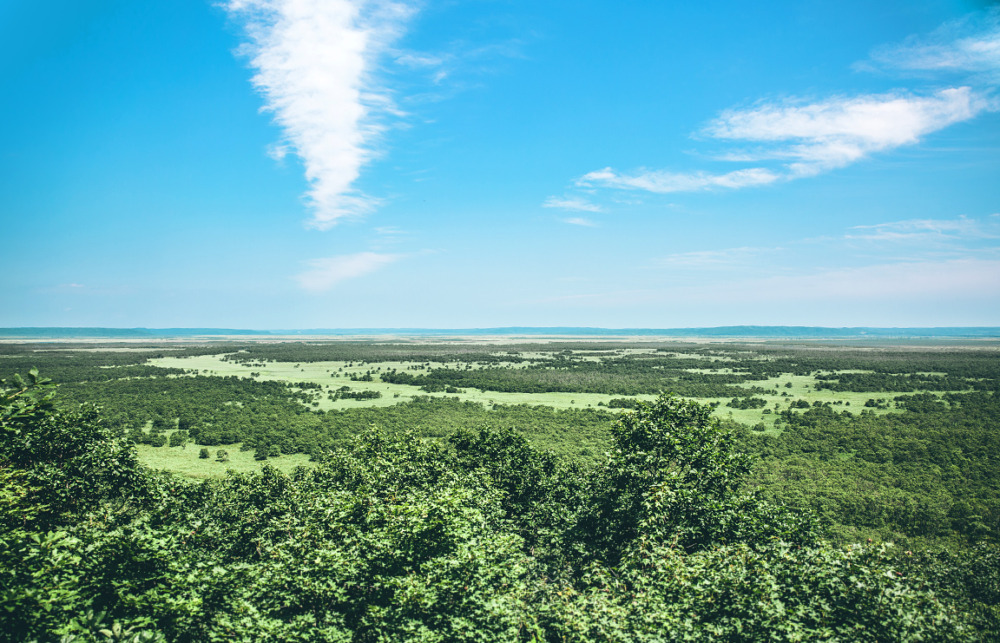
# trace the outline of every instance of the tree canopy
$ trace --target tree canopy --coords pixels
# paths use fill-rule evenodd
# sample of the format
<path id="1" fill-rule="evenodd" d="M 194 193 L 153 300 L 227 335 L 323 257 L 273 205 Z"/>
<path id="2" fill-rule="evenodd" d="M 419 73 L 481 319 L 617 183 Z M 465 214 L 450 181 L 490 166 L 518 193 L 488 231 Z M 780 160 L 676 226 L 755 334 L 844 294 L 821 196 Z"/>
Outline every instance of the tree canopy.
<path id="1" fill-rule="evenodd" d="M 747 483 L 752 461 L 704 406 L 664 396 L 623 416 L 612 429 L 613 445 L 605 459 L 588 466 L 534 448 L 516 431 L 485 426 L 456 432 L 444 441 L 369 428 L 345 446 L 327 453 L 317 467 L 287 476 L 266 465 L 262 472 L 194 483 L 143 469 L 125 438 L 101 424 L 99 413 L 59 411 L 52 405 L 48 383 L 33 373 L 28 381 L 10 380 L 0 390 L 0 605 L 0 635 L 10 640 L 269 641 L 509 640 L 513 641 L 776 640 L 994 640 L 998 635 L 998 555 L 989 545 L 959 554 L 921 555 L 876 545 L 833 546 L 820 539 L 809 516 L 770 504 Z"/>

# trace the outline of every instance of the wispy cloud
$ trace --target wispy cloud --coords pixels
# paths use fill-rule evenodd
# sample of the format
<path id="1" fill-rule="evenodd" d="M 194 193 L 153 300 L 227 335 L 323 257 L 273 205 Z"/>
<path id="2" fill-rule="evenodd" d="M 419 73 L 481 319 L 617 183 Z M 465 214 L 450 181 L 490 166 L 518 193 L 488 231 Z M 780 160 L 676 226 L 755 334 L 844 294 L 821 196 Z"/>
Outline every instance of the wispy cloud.
<path id="1" fill-rule="evenodd" d="M 597 227 L 597 223 L 585 218 L 575 217 L 571 217 L 562 219 L 563 222 L 569 224 L 586 227 Z"/>
<path id="2" fill-rule="evenodd" d="M 545 200 L 542 207 L 551 208 L 556 208 L 568 210 L 594 212 L 601 212 L 602 208 L 598 205 L 590 202 L 578 197 L 569 197 L 561 198 L 552 196 Z"/>
<path id="3" fill-rule="evenodd" d="M 506 21 L 499 20 L 487 29 L 487 33 L 477 30 L 477 37 L 473 42 L 460 37 L 438 44 L 442 47 L 434 51 L 415 51 L 402 48 L 393 48 L 385 54 L 394 67 L 403 74 L 394 74 L 393 78 L 400 93 L 400 103 L 419 112 L 422 104 L 438 102 L 449 99 L 465 91 L 481 86 L 480 77 L 496 74 L 507 60 L 524 58 L 524 43 L 520 28 L 516 36 L 503 26 Z"/>
<path id="4" fill-rule="evenodd" d="M 803 101 L 763 102 L 749 109 L 726 111 L 704 129 L 703 134 L 716 139 L 735 142 L 745 149 L 723 155 L 723 160 L 748 162 L 783 161 L 778 167 L 750 167 L 723 173 L 644 170 L 628 173 L 619 172 L 609 167 L 586 174 L 577 180 L 577 185 L 609 187 L 663 193 L 755 187 L 782 181 L 811 176 L 857 162 L 875 153 L 919 142 L 925 136 L 955 123 L 968 120 L 998 105 L 988 97 L 966 86 L 938 91 L 928 96 L 908 94 L 886 94 L 836 98 L 811 103 Z M 756 145 L 757 149 L 745 150 L 747 144 Z"/>
<path id="5" fill-rule="evenodd" d="M 405 67 L 421 69 L 426 68 L 435 68 L 439 67 L 445 63 L 446 57 L 439 55 L 414 52 L 407 51 L 398 53 L 394 59 L 396 63 Z"/>
<path id="6" fill-rule="evenodd" d="M 375 271 L 402 258 L 402 255 L 392 254 L 383 254 L 371 252 L 361 252 L 361 253 L 316 259 L 307 262 L 309 269 L 299 274 L 295 278 L 303 289 L 314 292 L 321 292 L 329 290 L 341 282 L 350 279 L 357 278 Z"/>
<path id="7" fill-rule="evenodd" d="M 703 190 L 713 188 L 737 188 L 764 185 L 781 179 L 782 175 L 763 168 L 753 168 L 734 171 L 722 174 L 713 174 L 705 172 L 680 173 L 652 170 L 642 170 L 629 174 L 618 172 L 608 167 L 588 173 L 577 180 L 577 186 L 601 186 L 628 189 L 636 189 L 656 193 L 665 193 Z"/>
<path id="8" fill-rule="evenodd" d="M 274 120 L 283 130 L 283 141 L 271 150 L 278 158 L 290 150 L 301 158 L 310 187 L 306 197 L 313 212 L 312 224 L 324 230 L 346 217 L 361 215 L 371 210 L 378 201 L 358 191 L 355 185 L 363 166 L 375 156 L 387 116 L 399 114 L 387 89 L 379 85 L 375 72 L 376 63 L 398 37 L 413 10 L 405 3 L 382 0 L 229 0 L 225 5 L 230 15 L 244 24 L 249 41 L 241 50 L 256 72 L 252 82 L 265 99 L 264 108 L 274 114 Z"/>
<path id="9" fill-rule="evenodd" d="M 844 239 L 883 242 L 946 242 L 1000 239 L 1000 228 L 995 221 L 988 220 L 984 223 L 970 218 L 960 217 L 956 219 L 945 220 L 939 219 L 916 219 L 860 226 L 855 226 L 845 235 Z"/>
<path id="10" fill-rule="evenodd" d="M 738 247 L 717 250 L 693 251 L 668 255 L 657 260 L 657 264 L 662 266 L 704 269 L 724 269 L 728 270 L 754 261 L 762 255 L 777 252 L 782 248 Z"/>
<path id="11" fill-rule="evenodd" d="M 895 93 L 830 99 L 811 103 L 763 103 L 746 110 L 728 110 L 705 128 L 705 133 L 718 139 L 769 145 L 755 154 L 761 159 L 788 159 L 794 161 L 786 167 L 789 176 L 806 176 L 853 163 L 873 153 L 915 143 L 928 134 L 958 122 L 968 120 L 994 105 L 988 98 L 968 87 L 943 89 L 928 96 Z M 751 151 L 746 158 L 756 155 Z"/>
<path id="12" fill-rule="evenodd" d="M 717 161 L 754 165 L 724 172 L 650 170 L 621 171 L 608 167 L 585 174 L 575 184 L 662 193 L 747 188 L 818 175 L 900 147 L 916 144 L 932 133 L 1000 108 L 992 92 L 1000 81 L 1000 10 L 986 13 L 988 19 L 948 26 L 924 40 L 911 39 L 904 44 L 876 50 L 871 59 L 885 68 L 919 70 L 953 69 L 979 73 L 979 77 L 967 76 L 965 84 L 927 91 L 897 91 L 888 93 L 847 95 L 820 99 L 763 100 L 750 107 L 724 111 L 701 130 L 699 135 L 732 147 L 718 155 Z M 993 74 L 992 81 L 980 82 L 985 74 Z M 969 35 L 973 23 L 979 30 Z"/>
<path id="13" fill-rule="evenodd" d="M 857 65 L 861 70 L 873 68 L 930 72 L 956 72 L 966 74 L 985 74 L 986 80 L 1000 81 L 1000 9 L 994 8 L 944 25 L 927 36 L 910 38 L 902 43 L 883 46 L 874 51 L 869 60 Z"/>

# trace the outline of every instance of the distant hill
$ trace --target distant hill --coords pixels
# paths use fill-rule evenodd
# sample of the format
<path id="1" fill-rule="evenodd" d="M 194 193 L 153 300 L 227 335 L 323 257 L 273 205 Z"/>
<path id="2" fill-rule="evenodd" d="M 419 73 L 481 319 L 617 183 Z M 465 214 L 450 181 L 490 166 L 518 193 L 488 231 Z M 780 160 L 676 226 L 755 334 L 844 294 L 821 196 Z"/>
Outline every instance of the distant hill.
<path id="1" fill-rule="evenodd" d="M 431 336 L 441 337 L 452 336 L 658 336 L 696 338 L 809 338 L 822 339 L 895 338 L 1000 338 L 1000 327 L 943 327 L 915 328 L 784 326 L 719 326 L 721 327 L 652 329 L 646 328 L 543 327 L 517 327 L 457 329 L 391 328 L 306 329 L 260 330 L 212 328 L 163 328 L 35 327 L 0 328 L 0 338 L 49 339 L 100 338 L 115 339 L 146 338 L 150 339 L 207 336 L 281 336 L 293 335 L 316 336 L 387 335 Z"/>
<path id="2" fill-rule="evenodd" d="M 199 328 L 182 328 L 162 329 L 128 328 L 78 327 L 16 327 L 14 328 L 0 328 L 0 337 L 11 338 L 51 339 L 96 338 L 150 338 L 237 335 L 270 335 L 270 331 L 245 330 L 239 329 Z"/>

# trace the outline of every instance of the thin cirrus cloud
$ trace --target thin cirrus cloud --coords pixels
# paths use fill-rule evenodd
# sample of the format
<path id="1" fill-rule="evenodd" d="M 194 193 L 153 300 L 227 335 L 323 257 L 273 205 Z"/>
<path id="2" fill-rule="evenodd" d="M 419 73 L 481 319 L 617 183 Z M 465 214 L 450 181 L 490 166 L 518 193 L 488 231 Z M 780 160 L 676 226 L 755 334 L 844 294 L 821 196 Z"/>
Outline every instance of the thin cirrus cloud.
<path id="1" fill-rule="evenodd" d="M 968 87 L 943 89 L 927 97 L 895 93 L 834 99 L 802 105 L 766 104 L 747 110 L 732 110 L 724 113 L 706 128 L 706 134 L 718 139 L 769 145 L 758 152 L 760 159 L 776 158 L 792 160 L 787 167 L 787 177 L 807 176 L 853 163 L 873 153 L 915 143 L 928 134 L 958 122 L 970 119 L 992 106 L 990 99 Z M 752 151 L 746 158 L 754 158 Z"/>
<path id="2" fill-rule="evenodd" d="M 860 226 L 855 226 L 843 237 L 848 240 L 854 240 L 884 242 L 925 242 L 948 243 L 986 241 L 1000 239 L 1000 222 L 991 217 L 985 221 L 964 217 L 953 219 L 915 219 Z"/>
<path id="3" fill-rule="evenodd" d="M 343 281 L 360 277 L 373 272 L 402 258 L 402 255 L 368 252 L 363 252 L 352 254 L 316 259 L 308 261 L 309 269 L 299 274 L 295 278 L 301 288 L 308 291 L 316 293 L 328 291 Z"/>
<path id="4" fill-rule="evenodd" d="M 984 73 L 986 82 L 1000 82 L 1000 7 L 957 21 L 948 23 L 926 37 L 912 37 L 902 43 L 885 46 L 876 49 L 869 60 L 855 65 L 859 70 L 866 70 L 874 68 L 934 72 Z"/>
<path id="5" fill-rule="evenodd" d="M 585 218 L 577 217 L 570 217 L 568 218 L 562 219 L 563 222 L 568 224 L 586 227 L 597 227 L 597 223 Z"/>
<path id="6" fill-rule="evenodd" d="M 587 201 L 578 197 L 570 197 L 564 198 L 554 197 L 550 197 L 543 202 L 543 207 L 550 208 L 555 208 L 574 211 L 601 212 L 602 208 L 598 205 Z"/>
<path id="7" fill-rule="evenodd" d="M 354 187 L 363 167 L 376 155 L 387 118 L 400 115 L 387 90 L 380 86 L 375 75 L 376 63 L 389 49 L 414 11 L 406 4 L 384 0 L 229 0 L 225 5 L 230 16 L 242 23 L 249 40 L 240 50 L 255 71 L 252 82 L 264 99 L 264 110 L 271 112 L 283 132 L 283 140 L 273 149 L 279 157 L 291 150 L 301 159 L 309 185 L 306 199 L 312 211 L 312 225 L 325 230 L 344 218 L 361 215 L 372 210 L 378 201 Z"/>
<path id="8" fill-rule="evenodd" d="M 773 254 L 782 250 L 782 248 L 744 247 L 715 250 L 692 251 L 668 255 L 658 260 L 658 264 L 665 267 L 702 269 L 713 269 L 730 270 L 736 266 L 744 267 L 752 262 L 756 262 L 761 255 Z"/>
<path id="9" fill-rule="evenodd" d="M 878 153 L 917 143 L 934 132 L 1000 108 L 991 91 L 1000 80 L 1000 10 L 987 13 L 986 26 L 970 34 L 969 24 L 947 25 L 924 40 L 911 39 L 902 44 L 880 48 L 859 69 L 887 68 L 930 71 L 949 70 L 971 72 L 968 84 L 925 92 L 904 91 L 836 97 L 811 101 L 804 100 L 762 101 L 750 108 L 725 110 L 699 133 L 734 148 L 718 157 L 722 161 L 757 164 L 726 172 L 676 172 L 644 169 L 628 173 L 608 167 L 582 175 L 575 183 L 582 187 L 605 187 L 662 193 L 747 188 L 812 176 L 856 163 Z"/>
<path id="10" fill-rule="evenodd" d="M 588 173 L 577 180 L 577 185 L 584 187 L 599 186 L 627 189 L 636 189 L 656 193 L 666 193 L 703 190 L 713 188 L 738 188 L 763 185 L 777 181 L 781 175 L 764 168 L 753 168 L 734 171 L 722 174 L 713 174 L 705 172 L 683 173 L 664 171 L 641 171 L 631 174 L 622 174 L 607 166 L 606 168 Z"/>
<path id="11" fill-rule="evenodd" d="M 715 188 L 732 189 L 761 186 L 781 181 L 812 176 L 857 162 L 875 153 L 918 142 L 925 136 L 953 124 L 970 119 L 987 110 L 997 108 L 993 100 L 969 87 L 943 89 L 928 96 L 896 93 L 839 98 L 810 103 L 798 102 L 762 103 L 750 109 L 726 111 L 704 129 L 704 134 L 715 139 L 745 145 L 756 145 L 757 149 L 726 155 L 723 159 L 761 162 L 779 160 L 779 168 L 760 167 L 744 168 L 724 173 L 651 171 L 621 173 L 609 167 L 586 174 L 576 181 L 578 185 L 634 189 L 657 193 L 701 191 Z"/>

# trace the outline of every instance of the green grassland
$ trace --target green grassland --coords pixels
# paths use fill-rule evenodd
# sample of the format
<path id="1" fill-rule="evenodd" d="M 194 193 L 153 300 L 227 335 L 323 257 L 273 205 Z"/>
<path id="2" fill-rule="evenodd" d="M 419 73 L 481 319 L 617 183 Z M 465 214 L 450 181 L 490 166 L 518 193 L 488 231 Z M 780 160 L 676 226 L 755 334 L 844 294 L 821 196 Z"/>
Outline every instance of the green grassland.
<path id="1" fill-rule="evenodd" d="M 604 407 L 619 395 L 583 392 L 549 392 L 533 393 L 493 391 L 467 387 L 455 393 L 426 392 L 415 386 L 383 382 L 378 377 L 379 373 L 394 370 L 417 374 L 427 373 L 432 366 L 425 362 L 389 361 L 371 364 L 354 361 L 327 361 L 296 363 L 269 361 L 254 365 L 223 359 L 223 354 L 188 357 L 162 357 L 149 360 L 150 365 L 164 368 L 185 369 L 202 374 L 225 377 L 230 376 L 291 383 L 305 382 L 319 385 L 329 393 L 347 385 L 352 391 L 371 391 L 380 393 L 381 397 L 373 399 L 330 399 L 328 395 L 318 395 L 312 405 L 322 411 L 370 407 L 384 407 L 404 403 L 422 396 L 442 397 L 447 396 L 488 406 L 525 404 L 546 406 L 558 409 Z M 748 425 L 762 424 L 768 432 L 774 432 L 779 411 L 787 410 L 793 400 L 803 400 L 810 405 L 826 403 L 860 412 L 868 400 L 886 397 L 869 393 L 836 391 L 818 388 L 815 376 L 783 374 L 777 377 L 737 384 L 746 388 L 754 386 L 774 391 L 767 394 L 755 394 L 767 401 L 766 409 L 742 409 L 727 407 L 730 397 L 698 397 L 699 402 L 716 404 L 714 415 Z M 537 351 L 523 351 L 516 355 L 527 362 L 498 362 L 495 367 L 522 369 L 547 359 L 551 354 Z M 645 348 L 627 348 L 604 352 L 607 356 L 615 358 L 654 354 L 657 350 Z M 460 361 L 434 364 L 433 368 L 448 368 L 456 370 L 473 370 L 485 368 L 480 363 Z M 673 352 L 661 354 L 667 356 L 716 362 L 725 361 L 723 356 Z M 732 368 L 688 368 L 686 372 L 729 374 L 737 372 Z M 599 363 L 603 357 L 578 349 L 572 353 L 585 353 L 578 359 Z M 892 413 L 897 409 L 880 407 L 867 409 L 874 414 Z M 635 399 L 649 401 L 656 398 L 656 393 L 634 395 Z M 816 374 L 857 373 L 857 368 L 840 371 L 827 371 Z M 371 372 L 375 381 L 368 382 L 355 380 Z M 670 393 L 669 381 L 665 380 L 663 390 Z"/>
<path id="2" fill-rule="evenodd" d="M 221 443 L 231 456 L 225 465 L 212 459 L 199 459 L 195 435 L 185 448 L 139 444 L 139 455 L 146 464 L 192 477 L 216 477 L 230 470 L 253 471 L 266 461 L 285 471 L 309 462 L 308 453 L 296 450 L 296 444 L 314 443 L 326 448 L 370 424 L 398 426 L 412 421 L 431 438 L 462 425 L 463 414 L 470 423 L 490 423 L 491 414 L 515 423 L 537 442 L 567 453 L 595 453 L 602 440 L 592 435 L 581 442 L 565 424 L 577 416 L 566 415 L 559 421 L 538 411 L 545 427 L 535 427 L 527 407 L 572 412 L 592 410 L 616 414 L 622 400 L 654 400 L 660 392 L 675 392 L 712 406 L 715 417 L 755 428 L 760 435 L 778 436 L 787 429 L 789 418 L 824 404 L 837 413 L 883 417 L 904 413 L 893 398 L 913 393 L 910 377 L 941 378 L 941 387 L 918 381 L 919 392 L 942 398 L 949 393 L 964 393 L 997 380 L 998 341 L 982 341 L 970 345 L 942 342 L 859 343 L 779 342 L 608 340 L 568 338 L 560 341 L 483 340 L 387 341 L 186 342 L 127 344 L 121 343 L 0 344 L 0 364 L 6 376 L 36 366 L 64 385 L 64 397 L 107 405 L 117 423 L 148 431 L 153 417 L 176 427 L 180 415 L 208 416 L 214 432 L 221 422 L 243 424 L 235 440 Z M 821 379 L 841 375 L 882 377 L 886 386 L 904 385 L 902 390 L 835 390 Z M 285 430 L 298 433 L 278 457 L 254 459 L 255 443 L 274 444 Z M 753 398 L 753 408 L 733 408 L 733 398 Z M 337 395 L 342 389 L 354 394 L 373 393 L 379 397 L 355 399 Z M 199 401 L 191 399 L 210 389 L 212 394 Z"/>
<path id="3" fill-rule="evenodd" d="M 382 362 L 372 366 L 345 361 L 298 363 L 267 362 L 265 366 L 250 366 L 221 359 L 221 354 L 182 358 L 170 357 L 151 359 L 148 364 L 165 368 L 189 369 L 205 375 L 241 377 L 290 383 L 306 382 L 319 385 L 328 391 L 334 391 L 346 385 L 353 391 L 373 391 L 381 393 L 382 397 L 368 400 L 340 399 L 331 402 L 327 396 L 319 396 L 317 409 L 323 410 L 389 406 L 407 402 L 422 396 L 443 397 L 457 397 L 461 400 L 488 405 L 501 404 L 510 405 L 527 404 L 563 408 L 596 407 L 602 403 L 607 404 L 615 395 L 571 392 L 513 393 L 466 388 L 457 393 L 428 393 L 415 386 L 388 383 L 380 381 L 367 382 L 352 380 L 352 376 L 360 377 L 370 370 L 386 371 L 393 369 L 414 373 L 425 373 L 431 368 L 421 362 L 396 361 Z M 483 368 L 479 364 L 460 362 L 446 365 L 457 370 Z M 526 364 L 499 362 L 500 367 L 525 368 Z M 539 358 L 540 353 L 521 355 L 529 359 Z M 640 399 L 653 400 L 656 395 L 642 395 Z"/>
<path id="4" fill-rule="evenodd" d="M 813 357 L 800 353 L 777 357 L 766 372 L 746 358 L 731 373 L 686 374 L 672 359 L 645 354 L 599 362 L 560 350 L 516 369 L 484 369 L 465 380 L 448 367 L 409 377 L 362 363 L 367 385 L 384 376 L 402 385 L 442 388 L 446 382 L 475 381 L 489 387 L 591 389 L 604 384 L 639 393 L 669 378 L 690 391 L 751 394 L 734 402 L 747 412 L 784 392 L 808 396 L 817 385 L 838 393 L 897 388 L 914 394 L 892 400 L 892 413 L 845 413 L 833 402 L 782 412 L 781 432 L 758 431 L 712 419 L 705 405 L 665 396 L 620 417 L 603 409 L 474 403 L 454 395 L 419 396 L 387 406 L 320 410 L 312 403 L 333 385 L 204 373 L 147 364 L 154 354 L 123 362 L 101 354 L 66 353 L 46 363 L 64 379 L 57 390 L 36 371 L 0 383 L 0 565 L 4 603 L 0 639 L 25 641 L 484 640 L 520 641 L 747 640 L 997 641 L 1000 636 L 1000 461 L 1000 402 L 995 355 L 919 356 L 887 363 L 866 355 Z M 281 359 L 272 372 L 302 378 L 303 362 Z M 130 440 L 148 464 L 205 480 L 191 481 L 141 465 Z M 30 349 L 4 359 L 6 364 L 38 357 Z M 228 463 L 210 457 L 220 443 L 229 453 Z M 839 368 L 854 368 L 854 376 L 828 379 Z M 939 396 L 930 391 L 938 385 L 963 390 Z M 283 474 L 308 458 L 315 464 Z M 259 356 L 245 366 L 264 368 Z M 920 371 L 944 376 L 905 376 Z"/>
<path id="5" fill-rule="evenodd" d="M 372 426 L 391 436 L 411 431 L 419 439 L 443 445 L 457 430 L 514 429 L 534 446 L 588 467 L 605 460 L 612 445 L 612 423 L 638 401 L 652 401 L 663 391 L 704 404 L 759 462 L 753 482 L 776 502 L 811 509 L 827 519 L 840 540 L 851 543 L 868 537 L 897 541 L 957 542 L 1000 530 L 1000 472 L 997 468 L 1000 373 L 1000 341 L 837 343 L 781 340 L 770 342 L 563 339 L 556 341 L 313 340 L 146 343 L 142 344 L 0 343 L 0 377 L 35 367 L 60 384 L 59 396 L 65 408 L 92 402 L 99 404 L 107 424 L 134 441 L 143 464 L 199 480 L 255 471 L 267 464 L 287 473 L 300 466 L 314 468 L 330 451 L 346 447 Z M 228 451 L 228 462 L 215 459 L 219 448 Z"/>
<path id="6" fill-rule="evenodd" d="M 136 446 L 140 461 L 151 469 L 169 471 L 190 478 L 197 479 L 222 477 L 229 471 L 240 473 L 257 472 L 266 463 L 285 473 L 289 473 L 299 466 L 313 467 L 308 456 L 301 454 L 288 454 L 278 458 L 272 458 L 262 461 L 255 460 L 253 451 L 240 451 L 240 444 L 224 446 L 229 458 L 223 462 L 218 461 L 216 457 L 217 447 L 210 448 L 210 457 L 206 459 L 199 458 L 200 447 L 190 443 L 182 447 L 154 447 L 142 444 Z"/>

